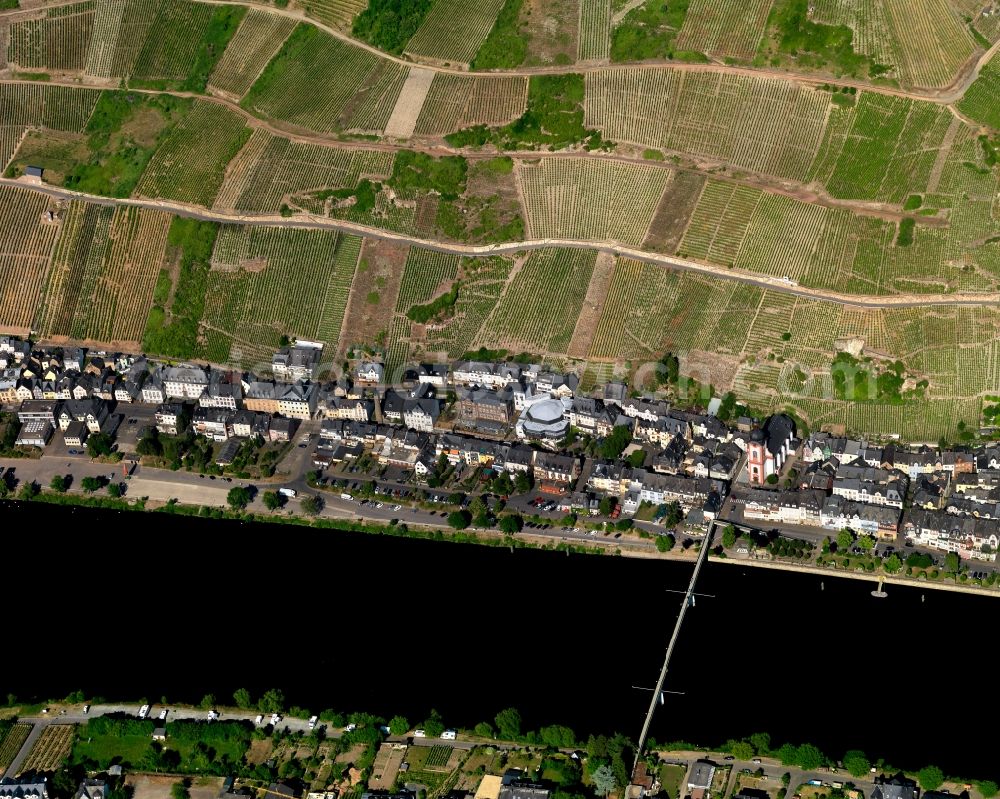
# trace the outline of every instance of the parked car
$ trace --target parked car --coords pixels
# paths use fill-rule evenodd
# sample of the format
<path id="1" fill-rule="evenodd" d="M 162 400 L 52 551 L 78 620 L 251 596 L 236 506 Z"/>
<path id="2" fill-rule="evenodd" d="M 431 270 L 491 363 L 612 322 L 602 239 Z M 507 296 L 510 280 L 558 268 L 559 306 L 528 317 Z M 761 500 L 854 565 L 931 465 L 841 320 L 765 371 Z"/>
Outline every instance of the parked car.
<path id="1" fill-rule="evenodd" d="M 426 737 L 426 732 L 422 729 L 415 729 L 413 735 L 416 738 L 422 738 Z"/>

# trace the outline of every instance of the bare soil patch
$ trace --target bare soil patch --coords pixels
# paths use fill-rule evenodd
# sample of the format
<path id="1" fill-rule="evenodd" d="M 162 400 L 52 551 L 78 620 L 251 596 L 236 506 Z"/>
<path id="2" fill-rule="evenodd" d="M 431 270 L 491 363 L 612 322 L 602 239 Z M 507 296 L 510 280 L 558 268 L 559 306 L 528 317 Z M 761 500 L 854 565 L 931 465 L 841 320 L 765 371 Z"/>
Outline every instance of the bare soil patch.
<path id="1" fill-rule="evenodd" d="M 614 270 L 615 260 L 614 256 L 608 253 L 601 252 L 597 256 L 588 288 L 567 353 L 570 358 L 586 358 L 604 306 Z"/>
<path id="2" fill-rule="evenodd" d="M 706 177 L 689 172 L 678 172 L 665 190 L 658 205 L 645 240 L 642 248 L 666 254 L 675 254 L 702 191 Z"/>
<path id="3" fill-rule="evenodd" d="M 689 350 L 686 355 L 682 373 L 692 376 L 704 385 L 712 385 L 721 390 L 727 390 L 731 388 L 739 367 L 739 359 L 734 356 L 728 356 L 715 352 L 709 352 L 698 350 Z"/>
<path id="4" fill-rule="evenodd" d="M 406 755 L 406 745 L 382 743 L 375 758 L 372 770 L 372 775 L 368 782 L 369 789 L 378 790 L 387 790 L 391 788 L 395 781 L 401 765 Z"/>
<path id="5" fill-rule="evenodd" d="M 567 64 L 574 63 L 576 56 L 579 19 L 578 0 L 528 0 L 522 6 L 517 26 L 524 32 L 528 40 L 528 54 L 524 65 Z"/>
<path id="6" fill-rule="evenodd" d="M 408 245 L 372 239 L 365 239 L 351 291 L 343 327 L 350 336 L 350 340 L 342 339 L 341 349 L 346 350 L 350 345 L 382 341 L 390 326 L 398 296 L 402 276 L 409 250 Z"/>
<path id="7" fill-rule="evenodd" d="M 249 764 L 258 765 L 265 762 L 271 755 L 273 748 L 273 744 L 270 738 L 260 740 L 251 740 L 249 749 L 246 756 Z"/>
<path id="8" fill-rule="evenodd" d="M 172 785 L 179 782 L 179 778 L 170 776 L 157 776 L 144 774 L 142 775 L 130 775 L 126 782 L 134 788 L 133 799 L 170 799 Z M 192 799 L 216 799 L 221 790 L 223 779 L 216 777 L 195 777 L 189 789 Z"/>
<path id="9" fill-rule="evenodd" d="M 412 67 L 406 79 L 384 131 L 384 136 L 406 139 L 412 136 L 418 118 L 423 106 L 435 73 L 430 70 L 417 67 Z"/>

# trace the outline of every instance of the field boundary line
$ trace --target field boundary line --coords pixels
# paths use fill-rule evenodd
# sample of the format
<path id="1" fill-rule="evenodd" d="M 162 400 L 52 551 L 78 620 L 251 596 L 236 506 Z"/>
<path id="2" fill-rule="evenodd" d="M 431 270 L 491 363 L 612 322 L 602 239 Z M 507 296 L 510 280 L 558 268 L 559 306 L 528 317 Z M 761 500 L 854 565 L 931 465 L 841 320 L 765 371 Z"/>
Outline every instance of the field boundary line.
<path id="1" fill-rule="evenodd" d="M 914 307 L 1000 304 L 1000 293 L 863 296 L 805 287 L 771 276 L 645 251 L 632 246 L 611 241 L 586 241 L 556 238 L 535 239 L 480 245 L 454 244 L 390 231 L 344 220 L 306 215 L 296 218 L 285 218 L 279 214 L 257 215 L 221 212 L 178 201 L 131 198 L 109 198 L 48 185 L 31 183 L 18 179 L 0 178 L 0 185 L 15 186 L 57 199 L 74 199 L 109 207 L 127 206 L 166 211 L 179 216 L 214 222 L 258 226 L 339 231 L 379 240 L 396 242 L 434 251 L 476 257 L 499 255 L 553 248 L 593 250 L 679 270 L 697 273 L 713 278 L 746 283 L 800 297 L 865 308 Z"/>

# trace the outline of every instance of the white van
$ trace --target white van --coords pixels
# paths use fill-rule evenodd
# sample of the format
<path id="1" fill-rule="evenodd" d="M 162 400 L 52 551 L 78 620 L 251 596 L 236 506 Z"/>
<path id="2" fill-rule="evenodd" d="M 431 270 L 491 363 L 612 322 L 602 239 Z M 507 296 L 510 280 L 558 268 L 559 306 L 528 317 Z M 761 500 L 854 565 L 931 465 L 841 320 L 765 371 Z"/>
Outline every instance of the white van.
<path id="1" fill-rule="evenodd" d="M 415 729 L 412 737 L 418 738 L 422 738 L 426 737 L 426 732 L 422 729 Z"/>
<path id="2" fill-rule="evenodd" d="M 139 719 L 146 719 L 149 713 L 150 707 L 148 704 L 143 704 L 140 709 L 138 715 Z"/>
<path id="3" fill-rule="evenodd" d="M 309 718 L 308 723 L 308 727 L 310 730 L 314 729 L 317 723 L 318 718 L 315 714 Z"/>
<path id="4" fill-rule="evenodd" d="M 352 495 L 348 493 L 341 493 L 340 496 L 341 499 L 347 501 L 351 501 L 354 499 Z"/>
<path id="5" fill-rule="evenodd" d="M 283 488 L 278 488 L 278 493 L 283 495 L 287 497 L 292 497 L 292 498 L 296 496 L 296 490 L 289 488 Z"/>
<path id="6" fill-rule="evenodd" d="M 456 730 L 452 729 L 448 729 L 443 732 L 440 737 L 444 740 L 456 740 L 457 735 Z"/>

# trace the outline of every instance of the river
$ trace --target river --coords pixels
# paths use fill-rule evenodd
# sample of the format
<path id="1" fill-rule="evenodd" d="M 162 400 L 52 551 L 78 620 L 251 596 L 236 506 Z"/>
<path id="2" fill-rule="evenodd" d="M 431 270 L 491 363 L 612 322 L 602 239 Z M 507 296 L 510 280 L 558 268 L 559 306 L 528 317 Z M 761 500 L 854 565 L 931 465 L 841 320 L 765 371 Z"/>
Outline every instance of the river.
<path id="1" fill-rule="evenodd" d="M 654 683 L 681 599 L 692 566 L 682 563 L 503 549 L 160 515 L 8 503 L 0 505 L 7 581 L 6 646 L 15 650 L 0 669 L 0 692 L 40 698 L 62 696 L 77 688 L 107 698 L 196 702 L 209 691 L 226 702 L 235 688 L 282 688 L 289 702 L 312 709 L 363 710 L 421 720 L 434 706 L 448 724 L 468 727 L 510 705 L 520 708 L 527 727 L 565 723 L 581 735 L 619 730 L 636 738 L 650 695 L 639 687 Z M 949 773 L 985 777 L 997 770 L 991 738 L 962 732 L 993 707 L 987 673 L 969 683 L 967 659 L 978 660 L 996 603 L 989 598 L 887 586 L 888 598 L 874 599 L 866 582 L 755 569 L 708 563 L 697 586 L 703 595 L 688 615 L 667 683 L 670 694 L 651 730 L 657 741 L 683 740 L 704 746 L 763 730 L 776 743 L 810 741 L 835 758 L 855 747 L 907 769 L 935 762 Z M 942 723 L 956 731 L 942 736 Z"/>

